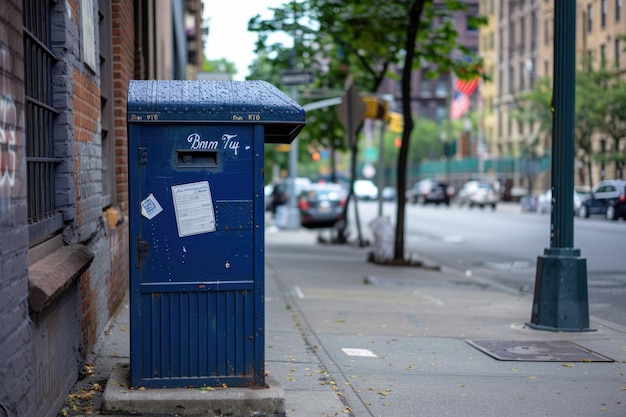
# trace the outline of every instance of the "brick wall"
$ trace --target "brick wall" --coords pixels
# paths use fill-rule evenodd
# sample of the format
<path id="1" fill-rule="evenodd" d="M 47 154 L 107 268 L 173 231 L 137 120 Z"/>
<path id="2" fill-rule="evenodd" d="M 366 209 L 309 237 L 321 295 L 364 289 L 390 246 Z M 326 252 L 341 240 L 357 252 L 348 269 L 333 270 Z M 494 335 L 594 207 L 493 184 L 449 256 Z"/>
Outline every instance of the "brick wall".
<path id="1" fill-rule="evenodd" d="M 30 364 L 33 353 L 33 348 L 28 311 L 28 292 L 27 261 L 28 235 L 26 223 L 26 180 L 23 106 L 24 108 L 24 81 L 21 0 L 5 0 L 0 8 L 0 266 L 0 369 L 0 404 L 17 416 L 27 414 L 29 399 L 34 397 L 35 388 Z"/>
<path id="2" fill-rule="evenodd" d="M 67 245 L 85 245 L 96 255 L 87 271 L 52 299 L 42 312 L 29 311 L 29 246 L 26 203 L 26 165 L 24 103 L 24 68 L 22 22 L 22 0 L 3 1 L 0 14 L 0 353 L 0 405 L 13 416 L 30 417 L 55 416 L 63 403 L 93 345 L 102 333 L 127 292 L 128 272 L 128 232 L 123 213 L 116 222 L 103 215 L 102 196 L 102 169 L 99 74 L 84 63 L 81 43 L 80 8 L 89 3 L 72 0 L 56 3 L 52 15 L 52 49 L 58 60 L 54 67 L 53 91 L 55 108 L 59 111 L 54 123 L 55 155 L 63 160 L 56 172 L 56 202 L 64 216 L 63 242 Z M 131 63 L 125 70 L 132 74 L 132 38 L 127 36 L 128 28 L 121 37 L 126 52 L 121 57 Z M 125 121 L 116 120 L 124 126 L 116 129 L 117 151 L 125 153 Z M 127 209 L 127 188 L 124 171 L 118 202 Z M 132 2 L 121 2 L 127 7 L 123 24 L 133 27 Z M 125 116 L 125 93 L 115 107 Z M 94 10 L 93 26 L 97 27 L 98 10 Z M 125 169 L 125 158 L 115 167 Z"/>
<path id="3" fill-rule="evenodd" d="M 74 146 L 74 193 L 76 197 L 76 213 L 75 226 L 78 242 L 83 242 L 96 254 L 101 255 L 91 263 L 90 271 L 82 276 L 80 281 L 82 298 L 82 322 L 83 344 L 85 352 L 89 352 L 96 341 L 99 333 L 104 330 L 109 318 L 107 282 L 106 278 L 110 272 L 109 250 L 104 230 L 101 200 L 102 190 L 101 141 L 99 121 L 100 117 L 100 90 L 95 78 L 79 63 L 73 70 L 72 76 L 73 94 L 72 94 Z"/>
<path id="4" fill-rule="evenodd" d="M 129 272 L 128 221 L 128 170 L 126 109 L 128 86 L 135 73 L 135 44 L 134 32 L 128 28 L 134 28 L 134 10 L 131 2 L 120 0 L 112 0 L 113 79 L 114 109 L 115 167 L 115 187 L 116 199 L 121 210 L 116 227 L 110 228 L 109 235 L 111 262 L 111 270 L 108 284 L 109 298 L 109 311 L 114 314 L 127 293 Z"/>
<path id="5" fill-rule="evenodd" d="M 113 69 L 115 110 L 114 114 L 115 126 L 116 189 L 117 199 L 124 213 L 128 214 L 128 181 L 127 166 L 128 162 L 127 151 L 127 138 L 126 107 L 129 83 L 135 75 L 134 33 L 127 28 L 134 28 L 134 12 L 131 2 L 120 0 L 113 0 L 112 4 L 113 38 L 113 45 L 114 65 Z"/>
<path id="6" fill-rule="evenodd" d="M 27 212 L 24 94 L 23 24 L 22 5 L 30 0 L 4 0 L 0 9 L 0 353 L 0 403 L 12 416 L 29 417 L 55 416 L 98 337 L 104 333 L 112 315 L 116 314 L 127 293 L 129 272 L 128 249 L 128 199 L 126 102 L 129 82 L 133 78 L 142 78 L 142 70 L 136 72 L 133 1 L 112 0 L 114 129 L 109 136 L 115 143 L 115 167 L 114 201 L 119 207 L 102 207 L 102 155 L 100 85 L 100 70 L 85 62 L 81 16 L 85 5 L 94 4 L 94 28 L 98 27 L 98 2 L 71 0 L 53 3 L 52 20 L 52 50 L 58 60 L 54 65 L 53 95 L 55 107 L 59 112 L 54 121 L 55 156 L 62 159 L 56 170 L 56 203 L 63 216 L 63 234 L 55 239 L 60 244 L 86 246 L 95 256 L 86 271 L 56 294 L 40 309 L 29 311 L 29 258 L 32 254 L 28 235 Z M 47 259 L 45 254 L 36 257 L 38 266 Z"/>

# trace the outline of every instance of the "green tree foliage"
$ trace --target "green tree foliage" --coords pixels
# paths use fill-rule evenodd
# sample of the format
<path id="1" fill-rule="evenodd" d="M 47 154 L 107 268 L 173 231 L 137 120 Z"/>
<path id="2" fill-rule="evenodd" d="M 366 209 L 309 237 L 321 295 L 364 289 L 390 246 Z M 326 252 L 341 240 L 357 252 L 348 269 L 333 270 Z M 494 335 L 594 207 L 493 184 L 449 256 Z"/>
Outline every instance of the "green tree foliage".
<path id="1" fill-rule="evenodd" d="M 615 164 L 617 175 L 623 172 L 626 159 L 624 152 L 619 152 L 621 142 L 626 136 L 626 81 L 621 78 L 618 73 L 607 67 L 594 68 L 593 62 L 589 62 L 585 60 L 581 64 L 576 76 L 576 93 L 575 142 L 577 157 L 581 159 L 587 168 L 590 184 L 594 183 L 592 172 L 593 161 L 600 161 Z M 551 79 L 547 77 L 537 81 L 531 90 L 521 93 L 518 97 L 513 115 L 516 119 L 524 122 L 535 123 L 540 136 L 552 138 L 552 92 Z M 593 137 L 597 134 L 605 134 L 612 140 L 611 150 L 605 153 L 593 149 Z"/>
<path id="2" fill-rule="evenodd" d="M 462 79 L 471 79 L 479 74 L 482 63 L 478 55 L 457 42 L 458 34 L 453 23 L 453 14 L 466 12 L 468 5 L 456 0 L 391 0 L 383 2 L 372 0 L 309 0 L 298 2 L 293 1 L 275 9 L 273 18 L 263 21 L 258 16 L 250 20 L 248 29 L 261 33 L 257 47 L 257 52 L 276 61 L 274 72 L 287 68 L 316 69 L 320 76 L 313 87 L 331 89 L 341 89 L 348 75 L 352 76 L 359 90 L 375 93 L 386 76 L 397 79 L 396 67 L 401 69 L 404 127 L 397 163 L 397 175 L 398 205 L 394 252 L 395 261 L 404 260 L 404 218 L 407 163 L 414 125 L 410 99 L 411 79 L 413 71 L 421 68 L 430 76 L 452 72 Z M 277 31 L 289 33 L 296 41 L 291 51 L 281 44 L 268 44 L 268 33 Z M 486 23 L 486 19 L 478 16 L 469 16 L 469 25 L 476 27 Z M 329 120 L 322 120 L 326 125 L 330 126 Z M 357 153 L 356 146 L 351 152 Z"/>
<path id="3" fill-rule="evenodd" d="M 592 136 L 597 131 L 601 124 L 602 100 L 601 96 L 605 88 L 598 84 L 601 80 L 602 76 L 590 69 L 586 64 L 582 66 L 588 70 L 577 70 L 576 80 L 575 137 L 576 152 L 587 168 L 590 183 L 593 184 L 593 177 L 592 164 L 594 158 Z"/>
<path id="4" fill-rule="evenodd" d="M 517 97 L 515 110 L 512 113 L 512 117 L 522 122 L 531 124 L 536 129 L 539 136 L 545 139 L 550 139 L 552 135 L 553 112 L 552 111 L 552 87 L 551 78 L 546 77 L 535 80 L 532 89 L 523 92 Z"/>
<path id="5" fill-rule="evenodd" d="M 604 154 L 599 155 L 597 159 L 601 159 L 606 163 L 611 163 L 615 164 L 616 173 L 620 178 L 623 177 L 623 172 L 626 161 L 626 152 L 620 151 L 622 140 L 626 140 L 626 83 L 618 75 L 611 71 L 602 70 L 596 73 L 596 77 L 601 79 L 599 84 L 603 87 L 598 95 L 599 102 L 596 111 L 597 109 L 598 129 L 607 134 L 611 141 L 610 151 Z"/>
<path id="6" fill-rule="evenodd" d="M 208 60 L 205 56 L 203 60 L 202 70 L 203 72 L 216 73 L 227 74 L 232 75 L 236 74 L 237 70 L 234 64 L 224 58 L 216 60 Z"/>

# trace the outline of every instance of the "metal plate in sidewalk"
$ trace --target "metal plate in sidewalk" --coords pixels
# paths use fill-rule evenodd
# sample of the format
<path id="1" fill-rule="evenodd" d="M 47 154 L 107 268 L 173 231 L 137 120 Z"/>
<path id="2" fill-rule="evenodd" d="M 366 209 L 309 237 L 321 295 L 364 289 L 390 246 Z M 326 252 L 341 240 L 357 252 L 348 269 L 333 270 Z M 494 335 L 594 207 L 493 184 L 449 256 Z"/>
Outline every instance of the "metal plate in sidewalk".
<path id="1" fill-rule="evenodd" d="M 505 361 L 528 361 L 551 362 L 614 362 L 614 360 L 583 347 L 575 343 L 567 341 L 513 341 L 491 340 L 466 340 L 467 343 L 490 356 L 498 360 Z"/>

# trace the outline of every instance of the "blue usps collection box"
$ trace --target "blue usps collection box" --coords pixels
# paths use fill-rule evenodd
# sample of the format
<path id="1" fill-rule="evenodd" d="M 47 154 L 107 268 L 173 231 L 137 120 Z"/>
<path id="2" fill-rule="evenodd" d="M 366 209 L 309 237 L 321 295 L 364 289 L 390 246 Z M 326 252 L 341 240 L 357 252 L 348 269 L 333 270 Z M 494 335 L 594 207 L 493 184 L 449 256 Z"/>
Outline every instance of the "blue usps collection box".
<path id="1" fill-rule="evenodd" d="M 264 387 L 264 162 L 263 153 L 264 143 L 290 143 L 305 125 L 305 110 L 275 87 L 262 81 L 132 81 L 129 87 L 128 102 L 128 160 L 130 244 L 131 385 L 135 387 L 232 386 Z"/>

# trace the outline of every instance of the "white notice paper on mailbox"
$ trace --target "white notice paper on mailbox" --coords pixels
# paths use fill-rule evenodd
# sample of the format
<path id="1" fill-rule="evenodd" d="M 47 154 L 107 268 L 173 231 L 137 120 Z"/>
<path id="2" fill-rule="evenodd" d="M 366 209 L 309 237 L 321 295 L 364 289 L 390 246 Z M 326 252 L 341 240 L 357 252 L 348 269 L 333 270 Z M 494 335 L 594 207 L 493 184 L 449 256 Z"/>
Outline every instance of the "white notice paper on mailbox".
<path id="1" fill-rule="evenodd" d="M 216 231 L 214 207 L 208 181 L 201 181 L 203 182 L 190 183 L 171 187 L 179 236 L 182 237 Z"/>

